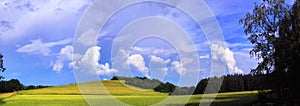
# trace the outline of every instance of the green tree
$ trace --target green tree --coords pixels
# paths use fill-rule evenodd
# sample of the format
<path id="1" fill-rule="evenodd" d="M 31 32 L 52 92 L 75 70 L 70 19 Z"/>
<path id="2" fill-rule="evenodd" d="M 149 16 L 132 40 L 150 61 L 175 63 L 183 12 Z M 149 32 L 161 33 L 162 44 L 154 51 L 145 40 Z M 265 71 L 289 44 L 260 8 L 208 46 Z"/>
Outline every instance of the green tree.
<path id="1" fill-rule="evenodd" d="M 3 56 L 0 52 L 0 72 L 4 72 L 6 69 L 5 67 L 4 69 L 3 62 Z M 4 77 L 0 75 L 0 80 L 4 78 Z"/>
<path id="2" fill-rule="evenodd" d="M 209 79 L 207 78 L 205 79 L 203 79 L 198 83 L 194 92 L 194 94 L 203 94 L 204 93 L 207 86 L 208 82 Z"/>
<path id="3" fill-rule="evenodd" d="M 171 83 L 167 82 L 165 83 L 160 83 L 156 88 L 155 86 L 154 90 L 160 92 L 171 93 L 175 90 L 176 86 Z"/>
<path id="4" fill-rule="evenodd" d="M 22 90 L 23 86 L 19 81 L 20 80 L 14 79 L 12 79 L 8 81 L 0 81 L 0 87 L 1 85 L 0 90 L 0 92 L 11 92 L 15 91 Z"/>
<path id="5" fill-rule="evenodd" d="M 279 49 L 277 55 L 279 67 L 281 70 L 285 70 L 287 73 L 288 82 L 288 86 L 291 90 L 290 94 L 294 94 L 292 95 L 295 99 L 295 97 L 300 98 L 299 94 L 300 94 L 299 90 L 300 88 L 298 84 L 300 80 L 299 74 L 300 76 L 300 65 L 299 67 L 300 59 L 300 1 L 296 0 L 292 8 L 289 12 L 280 23 L 279 34 L 280 35 L 278 39 L 277 48 Z"/>
<path id="6" fill-rule="evenodd" d="M 260 4 L 256 3 L 254 8 L 252 12 L 247 13 L 245 18 L 241 19 L 239 23 L 243 24 L 245 34 L 248 36 L 248 39 L 254 46 L 250 53 L 251 57 L 255 56 L 259 61 L 258 66 L 254 69 L 251 70 L 252 73 L 257 74 L 265 74 L 269 75 L 264 79 L 264 84 L 268 84 L 268 88 L 278 91 L 279 98 L 284 96 L 281 94 L 288 94 L 284 92 L 284 88 L 289 88 L 289 94 L 299 95 L 295 93 L 299 87 L 297 87 L 299 79 L 300 71 L 299 65 L 300 59 L 300 11 L 300 1 L 296 0 L 292 7 L 291 7 L 285 3 L 285 0 L 263 0 Z"/>
<path id="7" fill-rule="evenodd" d="M 255 6 L 251 14 L 249 11 L 246 15 L 246 17 L 240 20 L 240 23 L 243 24 L 245 34 L 248 36 L 248 40 L 254 45 L 253 49 L 250 52 L 251 57 L 256 56 L 258 60 L 261 60 L 256 68 L 251 71 L 252 73 L 263 74 L 268 74 L 274 71 L 276 71 L 277 66 L 276 61 L 276 57 L 275 53 L 277 50 L 275 46 L 278 44 L 279 32 L 279 26 L 284 17 L 288 14 L 288 6 L 286 5 L 284 0 L 262 0 L 264 1 L 260 4 L 255 3 Z"/>
<path id="8" fill-rule="evenodd" d="M 280 40 L 278 43 L 279 46 L 284 46 L 280 50 L 282 51 L 277 54 L 280 55 L 284 54 L 286 55 L 280 57 L 282 58 L 278 59 L 282 61 L 285 63 L 283 69 L 288 68 L 287 72 L 288 71 L 293 72 L 299 72 L 300 66 L 299 68 L 300 56 L 300 1 L 298 0 L 294 3 L 294 4 L 291 10 L 287 16 L 282 20 L 282 22 L 280 26 L 279 33 L 280 34 L 279 39 Z"/>

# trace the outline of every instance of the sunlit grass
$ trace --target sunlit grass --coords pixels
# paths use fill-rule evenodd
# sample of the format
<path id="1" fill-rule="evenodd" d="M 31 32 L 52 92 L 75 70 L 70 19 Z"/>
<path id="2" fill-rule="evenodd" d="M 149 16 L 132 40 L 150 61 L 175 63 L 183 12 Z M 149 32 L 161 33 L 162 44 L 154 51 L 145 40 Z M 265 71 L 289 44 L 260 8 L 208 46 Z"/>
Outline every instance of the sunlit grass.
<path id="1" fill-rule="evenodd" d="M 153 90 L 147 90 L 134 87 L 130 86 L 126 86 L 124 83 L 124 81 L 117 81 L 119 80 L 114 81 L 108 80 L 110 81 L 99 81 L 84 83 L 79 84 L 80 87 L 83 87 L 82 91 L 83 89 L 84 94 L 89 94 L 108 95 L 110 94 L 115 95 L 168 95 L 165 93 L 156 92 Z M 29 90 L 19 91 L 18 94 L 21 95 L 29 95 L 48 94 L 52 94 L 71 95 L 80 95 L 82 94 L 79 89 L 77 85 L 78 84 L 69 84 L 71 85 L 52 87 L 39 89 Z"/>
<path id="2" fill-rule="evenodd" d="M 0 93 L 0 99 L 6 98 L 14 95 L 14 93 L 12 92 L 10 93 Z"/>
<path id="3" fill-rule="evenodd" d="M 132 95 L 127 96 L 123 95 L 118 95 L 111 97 L 108 95 L 89 95 L 87 96 L 92 96 L 95 98 L 92 98 L 96 103 L 107 104 L 114 100 L 114 98 L 122 102 L 119 103 L 125 103 L 131 105 L 150 105 L 162 102 L 162 100 L 165 100 L 161 105 L 181 105 L 183 104 L 198 105 L 201 99 L 203 103 L 208 103 L 212 101 L 212 105 L 232 106 L 233 105 L 250 105 L 258 101 L 256 97 L 257 93 L 256 91 L 247 91 L 243 92 L 236 92 L 224 93 L 220 93 L 214 98 L 212 98 L 213 94 L 206 94 L 204 97 L 203 94 L 197 95 L 192 95 L 190 99 L 188 101 L 184 101 L 185 98 L 189 97 L 189 95 L 173 96 L 169 96 L 159 95 L 155 96 L 137 95 L 136 96 Z M 4 104 L 1 105 L 9 106 L 20 105 L 20 104 L 25 105 L 88 105 L 85 101 L 82 95 L 20 95 L 16 96 L 4 99 Z M 165 101 L 166 96 L 168 98 Z M 106 102 L 108 103 L 103 103 Z"/>
<path id="4" fill-rule="evenodd" d="M 169 98 L 160 105 L 184 105 L 182 104 L 198 105 L 201 99 L 203 103 L 207 103 L 211 101 L 212 101 L 212 105 L 232 106 L 233 105 L 250 105 L 256 102 L 257 102 L 257 100 L 256 96 L 257 92 L 251 92 L 246 91 L 246 92 L 223 93 L 219 93 L 216 97 L 217 98 L 212 98 L 212 94 L 207 94 L 204 98 L 202 94 L 198 95 L 193 95 L 188 101 L 184 101 L 185 98 L 189 97 L 188 95 L 174 96 L 166 96 L 162 95 L 154 96 L 149 96 L 143 95 L 145 96 L 137 95 L 138 96 L 131 95 L 127 96 L 123 95 L 118 95 L 111 97 L 108 95 L 87 95 L 89 96 L 93 96 L 93 100 L 97 103 L 104 104 L 104 105 L 113 104 L 112 101 L 117 101 L 113 98 L 115 98 L 119 101 L 122 101 L 119 103 L 125 103 L 125 104 L 142 106 L 145 105 L 152 105 L 161 102 L 167 97 Z M 83 106 L 88 105 L 85 101 L 82 95 L 18 95 L 8 98 L 4 99 L 4 103 L 1 105 L 8 106 L 12 106 L 19 105 L 21 104 L 26 106 L 26 105 L 30 106 L 31 105 L 56 105 L 63 106 L 78 105 Z"/>
<path id="5" fill-rule="evenodd" d="M 148 90 L 124 85 L 124 81 L 102 81 L 102 84 L 98 81 L 92 82 L 79 84 L 79 86 L 84 86 L 86 91 L 85 90 L 86 97 L 89 97 L 89 103 L 93 103 L 97 104 L 100 103 L 104 105 L 123 105 L 123 103 L 131 105 L 139 105 L 137 106 L 150 105 L 161 103 L 158 105 L 181 105 L 186 104 L 193 105 L 197 105 L 201 102 L 204 103 L 208 103 L 212 102 L 211 106 L 212 105 L 232 106 L 233 105 L 250 105 L 257 102 L 257 91 L 230 92 L 226 93 L 213 94 L 209 94 L 189 95 L 169 96 L 165 93 L 156 92 L 152 90 Z M 56 106 L 63 106 L 78 105 L 83 106 L 88 105 L 83 96 L 80 92 L 76 84 L 70 84 L 70 85 L 30 90 L 19 91 L 17 96 L 9 97 L 13 94 L 11 93 L 0 94 L 0 98 L 5 98 L 0 100 L 0 105 L 9 106 L 22 105 L 29 106 L 33 105 Z M 113 95 L 108 95 L 111 93 Z M 119 104 L 115 104 L 118 102 Z M 217 96 L 214 98 L 212 97 Z"/>
<path id="6" fill-rule="evenodd" d="M 0 105 L 9 106 L 21 106 L 19 105 L 26 106 L 41 106 L 39 105 L 48 106 L 84 106 L 88 105 L 85 101 L 81 95 L 16 95 L 18 96 L 11 97 L 3 100 L 3 103 L 1 104 Z"/>

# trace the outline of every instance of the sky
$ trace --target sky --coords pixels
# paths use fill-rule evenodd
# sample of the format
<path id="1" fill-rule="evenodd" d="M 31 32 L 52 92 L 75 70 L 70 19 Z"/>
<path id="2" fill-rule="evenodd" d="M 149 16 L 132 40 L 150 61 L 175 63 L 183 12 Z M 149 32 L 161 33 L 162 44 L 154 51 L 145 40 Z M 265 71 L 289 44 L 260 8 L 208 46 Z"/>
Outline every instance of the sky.
<path id="1" fill-rule="evenodd" d="M 60 85 L 76 83 L 76 72 L 81 71 L 91 74 L 96 75 L 99 80 L 103 80 L 110 79 L 113 75 L 132 76 L 137 76 L 160 79 L 165 82 L 167 81 L 182 86 L 195 86 L 196 82 L 200 80 L 211 76 L 212 62 L 224 63 L 226 67 L 224 74 L 232 74 L 237 73 L 244 74 L 248 74 L 251 68 L 255 68 L 257 64 L 256 58 L 250 58 L 249 53 L 252 47 L 243 31 L 242 25 L 239 24 L 239 19 L 243 18 L 247 12 L 251 11 L 254 5 L 254 1 L 250 0 L 245 1 L 239 0 L 226 1 L 214 0 L 204 0 L 203 2 L 207 5 L 214 17 L 210 17 L 218 22 L 224 38 L 225 47 L 215 44 L 211 44 L 201 28 L 190 15 L 179 8 L 161 3 L 147 2 L 141 2 L 127 6 L 119 10 L 106 20 L 101 30 L 86 30 L 86 32 L 80 33 L 80 24 L 89 10 L 95 1 L 90 0 L 0 0 L 0 51 L 4 56 L 4 66 L 8 69 L 2 74 L 6 80 L 14 78 L 18 79 L 25 85 Z M 119 5 L 118 1 L 102 6 L 101 14 L 106 14 L 110 12 L 105 9 Z M 91 15 L 91 20 L 96 19 L 103 20 L 102 16 L 96 13 Z M 143 35 L 142 31 L 152 31 L 156 33 L 152 35 Z M 192 12 L 205 12 L 202 10 L 195 10 Z M 80 49 L 80 53 L 72 52 Z M 81 44 L 81 46 L 76 45 L 76 43 Z M 79 33 L 79 37 L 75 35 Z M 210 24 L 209 21 L 205 24 Z"/>

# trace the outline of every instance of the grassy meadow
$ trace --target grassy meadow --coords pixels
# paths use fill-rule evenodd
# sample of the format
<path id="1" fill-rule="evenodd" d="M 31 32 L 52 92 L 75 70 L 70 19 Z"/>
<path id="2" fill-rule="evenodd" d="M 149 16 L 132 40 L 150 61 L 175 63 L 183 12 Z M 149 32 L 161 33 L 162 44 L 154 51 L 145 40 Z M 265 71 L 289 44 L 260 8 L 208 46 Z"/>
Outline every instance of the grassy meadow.
<path id="1" fill-rule="evenodd" d="M 99 82 L 92 82 L 79 84 L 79 86 L 83 85 L 90 89 L 96 89 L 99 91 L 91 91 L 85 92 L 85 97 L 89 99 L 90 106 L 91 105 L 99 103 L 109 105 L 123 105 L 121 104 L 111 104 L 111 102 L 125 103 L 131 105 L 139 105 L 137 106 L 146 105 L 155 105 L 153 104 L 162 105 L 181 105 L 185 104 L 192 105 L 198 105 L 201 100 L 203 104 L 212 101 L 212 105 L 223 105 L 227 106 L 236 105 L 251 105 L 257 101 L 256 97 L 257 93 L 256 91 L 232 92 L 226 93 L 221 93 L 217 94 L 215 99 L 211 98 L 216 94 L 195 95 L 189 96 L 191 95 L 170 96 L 165 93 L 156 92 L 152 90 L 148 90 L 137 88 L 130 86 L 124 85 L 124 82 L 114 81 L 102 81 L 102 83 Z M 30 90 L 19 91 L 16 96 L 14 93 L 8 93 L 0 94 L 0 105 L 7 106 L 14 106 L 18 105 L 29 106 L 35 105 L 52 106 L 75 106 L 82 106 L 89 105 L 85 100 L 83 95 L 81 95 L 79 90 L 76 84 L 71 84 L 69 85 L 61 86 Z M 191 97 L 189 100 L 185 101 L 186 97 Z M 156 104 L 162 101 L 164 101 L 163 104 Z M 98 87 L 102 84 L 106 87 Z M 109 92 L 103 92 L 106 88 Z"/>

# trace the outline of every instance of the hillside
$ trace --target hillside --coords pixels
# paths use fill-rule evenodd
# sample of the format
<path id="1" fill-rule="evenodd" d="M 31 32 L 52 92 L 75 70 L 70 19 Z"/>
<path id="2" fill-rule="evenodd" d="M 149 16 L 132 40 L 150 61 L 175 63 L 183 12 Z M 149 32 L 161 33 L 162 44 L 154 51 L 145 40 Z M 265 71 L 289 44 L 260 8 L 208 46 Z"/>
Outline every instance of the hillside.
<path id="1" fill-rule="evenodd" d="M 164 93 L 156 92 L 150 89 L 144 89 L 127 85 L 126 85 L 124 80 L 107 80 L 105 81 L 99 81 L 89 82 L 77 84 L 72 84 L 61 86 L 29 90 L 18 91 L 17 95 L 10 93 L 0 94 L 0 105 L 8 106 L 25 105 L 50 105 L 73 106 L 77 106 L 99 105 L 99 103 L 103 105 L 125 105 L 119 103 L 125 103 L 131 105 L 152 105 L 158 103 L 161 105 L 185 105 L 183 104 L 192 105 L 199 105 L 200 100 L 204 103 L 214 102 L 211 105 L 222 105 L 226 106 L 239 105 L 249 105 L 253 104 L 257 102 L 257 91 L 230 92 L 226 93 L 212 94 L 184 95 L 178 95 L 168 96 L 168 93 Z M 81 90 L 87 91 L 83 94 L 89 94 L 84 97 L 89 97 L 89 104 L 84 98 L 79 90 L 78 86 L 83 86 L 86 88 Z M 107 96 L 111 94 L 114 96 Z M 213 98 L 215 94 L 216 98 Z"/>
<path id="2" fill-rule="evenodd" d="M 108 80 L 104 81 L 97 81 L 84 83 L 76 84 L 71 84 L 62 86 L 58 86 L 46 88 L 39 89 L 27 90 L 19 91 L 18 94 L 21 95 L 30 95 L 49 94 L 53 94 L 72 95 L 80 95 L 81 93 L 79 90 L 78 85 L 82 87 L 83 85 L 85 89 L 86 87 L 84 95 L 85 94 L 95 94 L 106 95 L 110 94 L 115 95 L 168 95 L 165 93 L 155 92 L 155 91 L 148 89 L 143 89 L 131 86 L 125 84 L 123 80 Z M 107 92 L 105 91 L 109 91 L 109 93 Z"/>
<path id="3" fill-rule="evenodd" d="M 72 84 L 61 86 L 52 87 L 39 89 L 18 91 L 18 95 L 13 95 L 13 93 L 0 94 L 0 105 L 8 106 L 25 105 L 46 105 L 77 106 L 85 106 L 92 105 L 87 103 L 84 98 L 79 91 L 78 86 L 85 86 L 88 92 L 85 92 L 87 96 L 92 98 L 89 102 L 93 104 L 98 104 L 109 105 L 117 103 L 124 103 L 131 105 L 152 105 L 157 103 L 161 103 L 161 105 L 181 105 L 185 104 L 192 105 L 198 105 L 201 100 L 205 103 L 213 102 L 212 105 L 222 105 L 226 106 L 237 105 L 249 105 L 255 103 L 257 100 L 257 92 L 255 91 L 234 92 L 228 93 L 219 93 L 216 98 L 212 98 L 214 94 L 208 94 L 204 95 L 202 94 L 196 95 L 192 95 L 168 96 L 168 93 L 162 93 L 147 89 L 143 89 L 131 86 L 126 85 L 124 80 L 110 80 L 106 81 L 98 81 L 76 84 Z M 110 93 L 106 92 L 105 93 L 106 89 L 114 96 L 112 97 L 106 96 Z M 115 99 L 119 100 L 119 102 L 115 102 Z M 99 95 L 93 95 L 97 93 Z M 192 97 L 189 99 L 187 98 Z M 166 100 L 163 102 L 161 101 Z M 116 104 L 121 105 L 123 104 Z M 103 85 L 104 86 L 98 86 Z"/>

